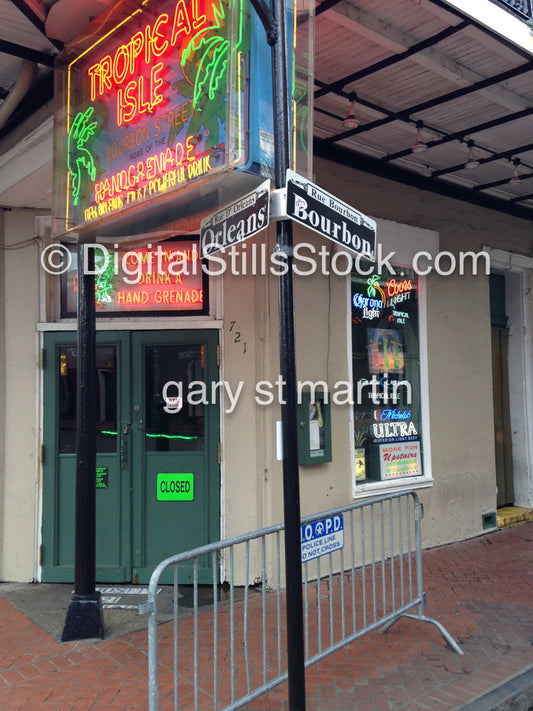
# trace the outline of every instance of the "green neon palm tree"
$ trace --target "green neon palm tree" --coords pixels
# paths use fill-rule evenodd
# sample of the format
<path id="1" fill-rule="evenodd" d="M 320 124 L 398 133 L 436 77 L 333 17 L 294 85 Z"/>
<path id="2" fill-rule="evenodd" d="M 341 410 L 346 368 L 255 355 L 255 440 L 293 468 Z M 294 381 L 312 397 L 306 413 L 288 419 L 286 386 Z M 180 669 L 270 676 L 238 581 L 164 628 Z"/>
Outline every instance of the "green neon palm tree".
<path id="1" fill-rule="evenodd" d="M 68 169 L 72 177 L 72 196 L 74 206 L 78 205 L 82 181 L 82 177 L 87 176 L 90 180 L 94 181 L 96 177 L 96 166 L 94 156 L 86 145 L 91 143 L 94 139 L 97 127 L 97 121 L 91 120 L 95 109 L 91 106 L 84 111 L 77 114 L 73 122 L 68 135 L 67 151 L 68 161 Z"/>
<path id="2" fill-rule="evenodd" d="M 189 136 L 198 133 L 202 124 L 206 129 L 207 145 L 215 147 L 219 142 L 219 119 L 225 115 L 225 101 L 224 80 L 226 75 L 231 52 L 237 54 L 243 51 L 245 34 L 244 29 L 243 0 L 235 0 L 235 10 L 238 20 L 237 35 L 234 42 L 231 41 L 228 24 L 227 3 L 222 0 L 217 0 L 213 8 L 213 19 L 209 25 L 202 28 L 190 38 L 181 55 L 181 64 L 184 80 L 176 82 L 174 86 L 182 95 L 191 98 L 193 113 L 188 129 Z M 174 132 L 168 139 L 174 140 Z"/>

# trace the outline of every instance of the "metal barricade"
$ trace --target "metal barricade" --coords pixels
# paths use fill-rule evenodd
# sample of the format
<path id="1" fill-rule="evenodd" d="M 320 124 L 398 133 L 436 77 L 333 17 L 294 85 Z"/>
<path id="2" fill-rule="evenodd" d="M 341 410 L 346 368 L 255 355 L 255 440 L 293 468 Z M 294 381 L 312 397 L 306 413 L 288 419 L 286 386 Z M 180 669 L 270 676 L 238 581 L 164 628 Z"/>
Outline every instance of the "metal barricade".
<path id="1" fill-rule="evenodd" d="M 281 524 L 177 554 L 161 562 L 151 576 L 148 599 L 138 610 L 148 615 L 149 710 L 157 711 L 160 697 L 173 698 L 174 710 L 227 711 L 239 708 L 286 680 L 285 596 L 283 586 L 283 528 Z M 305 654 L 306 668 L 374 629 L 384 632 L 403 616 L 435 624 L 453 650 L 462 655 L 462 650 L 439 622 L 424 615 L 425 597 L 423 589 L 421 531 L 422 506 L 414 491 L 373 498 L 302 519 L 304 550 L 316 548 L 303 563 Z M 158 636 L 157 592 L 161 577 L 169 569 L 173 569 L 173 623 L 162 625 Z M 322 539 L 314 539 L 305 547 L 306 530 L 312 531 L 324 521 L 337 521 L 343 524 L 342 544 L 338 533 Z M 192 614 L 185 614 L 179 604 L 182 570 L 192 599 Z M 209 605 L 200 605 L 199 594 L 206 592 L 199 580 L 210 567 L 212 600 Z"/>

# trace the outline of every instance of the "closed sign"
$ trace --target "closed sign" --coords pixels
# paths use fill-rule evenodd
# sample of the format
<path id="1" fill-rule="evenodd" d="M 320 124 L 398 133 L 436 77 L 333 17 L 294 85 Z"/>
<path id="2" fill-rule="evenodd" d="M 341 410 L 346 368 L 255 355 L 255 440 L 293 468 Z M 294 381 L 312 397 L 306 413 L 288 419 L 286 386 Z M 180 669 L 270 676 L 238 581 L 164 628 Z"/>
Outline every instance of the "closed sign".
<path id="1" fill-rule="evenodd" d="M 194 500 L 194 473 L 158 473 L 157 478 L 157 501 L 190 501 Z"/>

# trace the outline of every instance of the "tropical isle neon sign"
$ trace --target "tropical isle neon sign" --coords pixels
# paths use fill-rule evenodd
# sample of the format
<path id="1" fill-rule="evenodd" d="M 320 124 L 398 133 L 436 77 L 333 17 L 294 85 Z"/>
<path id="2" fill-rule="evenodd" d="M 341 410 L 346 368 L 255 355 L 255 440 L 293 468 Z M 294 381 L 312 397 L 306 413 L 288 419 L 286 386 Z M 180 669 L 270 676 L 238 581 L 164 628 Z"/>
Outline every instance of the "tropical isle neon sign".
<path id="1" fill-rule="evenodd" d="M 158 0 L 144 4 L 150 11 L 137 10 L 121 21 L 66 66 L 66 143 L 67 227 L 89 223 L 207 175 L 224 164 L 231 151 L 232 168 L 245 161 L 245 105 L 244 89 L 248 64 L 248 35 L 241 0 L 231 0 L 235 17 L 231 19 L 229 0 Z M 230 63 L 237 68 L 230 90 L 232 101 L 239 109 L 235 125 L 235 144 L 227 147 L 228 77 Z"/>

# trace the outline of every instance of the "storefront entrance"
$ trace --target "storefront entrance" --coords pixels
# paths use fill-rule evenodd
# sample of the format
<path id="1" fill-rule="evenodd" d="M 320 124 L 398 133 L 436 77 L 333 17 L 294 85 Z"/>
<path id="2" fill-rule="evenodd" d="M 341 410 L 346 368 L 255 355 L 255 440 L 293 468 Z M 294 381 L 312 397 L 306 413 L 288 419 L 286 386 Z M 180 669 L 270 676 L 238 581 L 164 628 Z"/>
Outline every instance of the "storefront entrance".
<path id="1" fill-rule="evenodd" d="M 203 331 L 100 331 L 97 335 L 96 370 L 97 447 L 96 496 L 96 581 L 146 583 L 156 565 L 165 557 L 219 539 L 219 405 L 198 394 L 198 386 L 218 380 L 217 350 L 218 332 Z M 43 582 L 72 582 L 74 568 L 74 515 L 76 460 L 76 387 L 77 365 L 76 333 L 51 333 L 45 335 L 44 389 L 43 514 L 41 561 Z M 167 389 L 167 402 L 163 396 L 165 384 L 170 381 L 181 383 L 186 397 L 189 383 L 196 381 L 196 398 L 168 405 L 168 397 L 179 394 L 175 385 Z M 199 573 L 199 582 L 212 582 L 211 560 L 206 560 Z M 180 575 L 184 583 L 190 572 L 184 569 Z"/>

